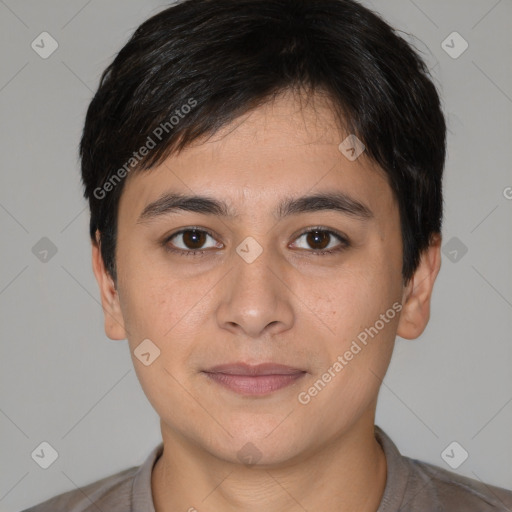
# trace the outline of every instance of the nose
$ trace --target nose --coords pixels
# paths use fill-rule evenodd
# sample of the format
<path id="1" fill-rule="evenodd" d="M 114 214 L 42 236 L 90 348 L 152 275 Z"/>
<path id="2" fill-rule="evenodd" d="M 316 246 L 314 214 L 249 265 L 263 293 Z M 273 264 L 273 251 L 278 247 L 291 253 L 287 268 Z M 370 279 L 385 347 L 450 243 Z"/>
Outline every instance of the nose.
<path id="1" fill-rule="evenodd" d="M 294 319 L 294 314 L 291 301 L 293 294 L 286 282 L 284 262 L 270 249 L 265 249 L 254 261 L 246 260 L 237 253 L 232 256 L 233 262 L 232 271 L 228 273 L 222 284 L 222 290 L 217 311 L 217 320 L 220 327 L 236 334 L 256 338 L 285 331 L 292 327 Z"/>

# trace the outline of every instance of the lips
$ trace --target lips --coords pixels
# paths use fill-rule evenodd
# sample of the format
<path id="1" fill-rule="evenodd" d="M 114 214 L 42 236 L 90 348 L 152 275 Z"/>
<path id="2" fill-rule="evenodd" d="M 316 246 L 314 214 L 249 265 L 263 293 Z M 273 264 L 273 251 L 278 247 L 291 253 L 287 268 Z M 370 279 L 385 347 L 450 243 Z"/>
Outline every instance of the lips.
<path id="1" fill-rule="evenodd" d="M 252 376 L 265 375 L 290 375 L 304 372 L 304 370 L 287 366 L 285 365 L 270 363 L 263 363 L 256 365 L 251 365 L 244 363 L 233 363 L 229 364 L 219 365 L 205 371 L 208 373 L 222 373 L 230 375 L 248 375 Z"/>
<path id="2" fill-rule="evenodd" d="M 257 395 L 267 395 L 290 385 L 294 383 L 305 375 L 306 371 L 288 366 L 271 363 L 264 363 L 256 365 L 251 365 L 244 363 L 234 363 L 216 366 L 208 370 L 203 372 L 209 379 L 223 387 L 242 395 L 256 396 Z"/>

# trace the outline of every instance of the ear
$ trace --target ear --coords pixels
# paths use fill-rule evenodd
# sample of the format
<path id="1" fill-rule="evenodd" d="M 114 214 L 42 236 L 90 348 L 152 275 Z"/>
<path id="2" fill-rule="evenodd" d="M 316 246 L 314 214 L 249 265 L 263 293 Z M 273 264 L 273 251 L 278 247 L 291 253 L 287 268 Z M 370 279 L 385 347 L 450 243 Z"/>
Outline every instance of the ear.
<path id="1" fill-rule="evenodd" d="M 106 335 L 113 340 L 121 340 L 126 339 L 126 331 L 119 301 L 119 296 L 114 282 L 111 276 L 106 270 L 101 253 L 100 233 L 96 230 L 96 242 L 92 242 L 92 267 L 100 290 L 102 306 L 104 313 L 104 326 Z"/>
<path id="2" fill-rule="evenodd" d="M 401 313 L 397 330 L 397 335 L 406 339 L 414 339 L 420 336 L 428 323 L 430 316 L 430 304 L 434 283 L 440 269 L 441 263 L 441 234 L 434 234 L 431 240 L 429 247 L 422 253 L 419 265 L 409 282 L 404 288 L 402 299 L 402 304 L 403 308 Z"/>

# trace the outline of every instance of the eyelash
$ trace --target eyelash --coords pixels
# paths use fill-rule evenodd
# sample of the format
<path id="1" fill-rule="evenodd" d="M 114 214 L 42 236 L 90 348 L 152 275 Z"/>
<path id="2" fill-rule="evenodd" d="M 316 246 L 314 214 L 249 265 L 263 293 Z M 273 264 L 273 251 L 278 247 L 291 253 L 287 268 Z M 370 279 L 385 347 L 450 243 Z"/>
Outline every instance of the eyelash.
<path id="1" fill-rule="evenodd" d="M 207 229 L 195 227 L 191 226 L 180 230 L 166 237 L 162 243 L 166 251 L 182 256 L 203 257 L 209 250 L 189 250 L 177 249 L 170 246 L 169 243 L 174 237 L 189 231 L 195 231 L 205 233 L 215 239 L 216 235 Z M 340 252 L 350 247 L 350 243 L 346 237 L 340 233 L 320 226 L 316 226 L 301 233 L 297 236 L 295 240 L 309 233 L 318 231 L 327 234 L 336 238 L 341 242 L 341 245 L 333 249 L 318 251 L 306 251 L 313 255 L 318 256 L 332 255 L 332 254 Z"/>

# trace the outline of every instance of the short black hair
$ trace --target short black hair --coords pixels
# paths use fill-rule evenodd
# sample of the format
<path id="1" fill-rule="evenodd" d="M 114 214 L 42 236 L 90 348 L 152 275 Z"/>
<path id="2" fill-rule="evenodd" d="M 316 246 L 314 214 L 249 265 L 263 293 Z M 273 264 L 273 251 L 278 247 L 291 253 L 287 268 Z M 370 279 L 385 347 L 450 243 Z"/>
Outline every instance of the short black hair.
<path id="1" fill-rule="evenodd" d="M 212 135 L 225 125 L 287 91 L 305 91 L 309 94 L 321 94 L 331 101 L 342 132 L 356 135 L 366 147 L 366 156 L 379 165 L 385 173 L 399 208 L 403 248 L 402 277 L 407 283 L 418 266 L 421 254 L 432 242 L 432 236 L 441 232 L 442 214 L 442 179 L 446 147 L 446 127 L 438 93 L 425 63 L 417 51 L 377 14 L 353 0 L 185 0 L 162 11 L 141 24 L 102 75 L 98 89 L 88 108 L 80 146 L 82 180 L 90 208 L 90 235 L 94 244 L 99 230 L 101 253 L 107 270 L 116 281 L 115 251 L 119 200 L 127 174 L 150 169 L 202 136 Z"/>

